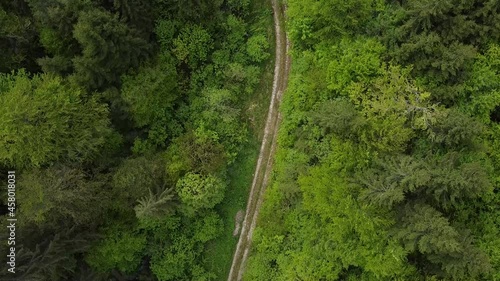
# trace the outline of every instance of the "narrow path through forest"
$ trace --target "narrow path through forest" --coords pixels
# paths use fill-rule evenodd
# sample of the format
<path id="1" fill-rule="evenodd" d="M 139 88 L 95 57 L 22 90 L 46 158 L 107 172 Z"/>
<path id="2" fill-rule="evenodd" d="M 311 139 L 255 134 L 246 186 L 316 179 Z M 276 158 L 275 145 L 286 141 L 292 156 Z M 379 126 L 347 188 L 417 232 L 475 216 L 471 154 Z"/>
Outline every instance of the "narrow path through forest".
<path id="1" fill-rule="evenodd" d="M 238 281 L 242 279 L 243 274 L 251 245 L 253 233 L 256 226 L 259 210 L 263 200 L 264 191 L 267 186 L 273 163 L 277 134 L 281 117 L 278 110 L 282 95 L 286 88 L 290 66 L 290 59 L 288 54 L 289 46 L 289 42 L 284 29 L 284 11 L 278 0 L 271 0 L 273 9 L 276 43 L 275 67 L 272 94 L 262 142 L 259 155 L 249 196 L 244 219 L 238 242 L 233 258 L 232 264 L 228 278 L 228 281 Z"/>

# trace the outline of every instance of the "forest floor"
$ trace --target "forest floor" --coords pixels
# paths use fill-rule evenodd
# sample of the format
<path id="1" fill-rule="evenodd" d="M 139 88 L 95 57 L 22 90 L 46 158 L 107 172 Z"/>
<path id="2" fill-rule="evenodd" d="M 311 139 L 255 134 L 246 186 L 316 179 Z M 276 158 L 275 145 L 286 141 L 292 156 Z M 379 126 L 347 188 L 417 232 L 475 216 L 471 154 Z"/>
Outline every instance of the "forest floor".
<path id="1" fill-rule="evenodd" d="M 273 85 L 268 113 L 259 154 L 245 213 L 245 215 L 239 239 L 237 244 L 228 278 L 228 281 L 241 280 L 244 272 L 245 264 L 249 254 L 254 229 L 255 229 L 260 208 L 262 204 L 264 193 L 269 181 L 276 147 L 276 142 L 280 120 L 279 105 L 281 101 L 282 95 L 286 88 L 290 66 L 290 58 L 288 54 L 289 46 L 289 42 L 284 29 L 284 11 L 278 0 L 272 0 L 272 4 L 274 21 L 276 46 L 275 63 Z"/>

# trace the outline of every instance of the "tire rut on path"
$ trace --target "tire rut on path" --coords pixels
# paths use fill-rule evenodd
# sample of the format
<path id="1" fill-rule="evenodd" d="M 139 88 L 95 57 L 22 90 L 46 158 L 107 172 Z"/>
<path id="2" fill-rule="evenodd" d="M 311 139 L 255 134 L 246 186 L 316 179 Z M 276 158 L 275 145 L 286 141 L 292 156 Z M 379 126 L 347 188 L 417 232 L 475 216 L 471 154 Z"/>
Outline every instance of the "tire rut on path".
<path id="1" fill-rule="evenodd" d="M 249 196 L 246 209 L 245 216 L 229 274 L 228 281 L 239 281 L 242 279 L 252 240 L 253 232 L 256 226 L 257 221 L 260 208 L 262 204 L 264 192 L 267 186 L 272 168 L 276 144 L 277 134 L 281 117 L 278 109 L 283 93 L 286 88 L 290 66 L 290 58 L 288 54 L 289 46 L 289 42 L 283 27 L 284 12 L 277 0 L 271 0 L 272 2 L 276 42 L 275 70 L 274 71 L 273 86 L 269 108 L 259 155 Z"/>

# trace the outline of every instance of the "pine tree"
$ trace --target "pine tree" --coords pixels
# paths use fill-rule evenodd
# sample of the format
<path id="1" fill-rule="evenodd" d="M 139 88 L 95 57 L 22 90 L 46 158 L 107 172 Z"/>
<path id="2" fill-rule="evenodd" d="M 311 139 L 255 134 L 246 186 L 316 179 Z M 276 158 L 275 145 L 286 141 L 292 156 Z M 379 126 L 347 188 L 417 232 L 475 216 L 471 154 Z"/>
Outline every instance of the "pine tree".
<path id="1" fill-rule="evenodd" d="M 173 189 L 171 188 L 166 188 L 156 195 L 150 188 L 149 195 L 143 198 L 138 200 L 138 205 L 134 209 L 136 213 L 137 218 L 141 220 L 148 218 L 160 218 L 164 216 L 170 212 L 175 205 L 173 201 L 175 199 Z"/>
<path id="2" fill-rule="evenodd" d="M 424 163 L 410 156 L 400 155 L 379 159 L 375 161 L 376 167 L 358 174 L 355 181 L 359 182 L 365 188 L 362 192 L 360 198 L 377 206 L 383 206 L 392 209 L 399 203 L 405 202 L 410 193 L 418 191 L 426 186 L 431 181 L 431 174 L 426 168 Z"/>
<path id="3" fill-rule="evenodd" d="M 42 242 L 37 244 L 34 250 L 22 246 L 18 253 L 18 262 L 19 266 L 17 269 L 18 272 L 16 280 L 31 281 L 63 281 L 72 278 L 74 272 L 77 264 L 77 255 L 81 254 L 88 250 L 90 246 L 88 242 L 90 237 L 86 234 L 81 234 L 74 228 L 70 228 L 60 233 L 46 237 Z"/>
<path id="4" fill-rule="evenodd" d="M 57 229 L 63 226 L 69 227 L 73 225 L 85 225 L 90 227 L 98 223 L 97 218 L 105 213 L 105 211 L 108 207 L 109 194 L 102 189 L 104 183 L 96 179 L 89 181 L 86 174 L 82 170 L 60 165 L 44 169 L 35 169 L 27 171 L 20 177 L 18 185 L 19 187 L 18 196 L 22 208 L 19 215 L 23 218 L 24 223 L 33 223 L 37 225 L 41 228 L 53 228 Z M 103 203 L 96 206 L 95 201 Z"/>
<path id="5" fill-rule="evenodd" d="M 147 41 L 151 33 L 152 33 L 155 15 L 154 16 L 153 1 L 149 0 L 114 0 L 114 9 L 118 11 L 120 15 L 120 17 L 124 20 L 132 27 L 142 31 L 142 34 Z"/>
<path id="6" fill-rule="evenodd" d="M 438 265 L 438 269 L 432 267 L 428 267 L 429 271 L 425 273 L 430 274 L 436 274 L 446 278 L 453 278 L 453 280 L 474 280 L 481 274 L 486 274 L 491 268 L 487 257 L 478 249 L 472 245 L 472 240 L 466 231 L 459 231 L 454 227 L 450 223 L 442 214 L 434 208 L 424 203 L 417 203 L 413 204 L 407 204 L 400 215 L 400 223 L 395 226 L 394 234 L 401 241 L 408 252 L 422 254 L 431 264 Z"/>
<path id="7" fill-rule="evenodd" d="M 149 56 L 150 48 L 147 42 L 136 30 L 129 27 L 115 15 L 100 9 L 95 9 L 82 12 L 79 16 L 78 21 L 74 27 L 74 36 L 81 46 L 82 50 L 82 55 L 73 59 L 76 75 L 76 79 L 80 84 L 92 89 L 99 89 L 119 82 L 120 76 L 133 67 L 138 67 L 143 60 Z"/>
<path id="8" fill-rule="evenodd" d="M 442 109 L 435 114 L 436 119 L 433 125 L 428 128 L 427 133 L 428 138 L 433 142 L 449 148 L 453 148 L 458 150 L 463 148 L 473 150 L 477 149 L 476 140 L 484 131 L 483 125 L 472 118 L 456 109 Z"/>
<path id="9" fill-rule="evenodd" d="M 151 190 L 154 193 L 161 193 L 164 184 L 165 170 L 164 163 L 157 154 L 156 156 L 148 157 L 143 156 L 135 158 L 129 158 L 124 161 L 121 164 L 114 173 L 111 180 L 112 191 L 115 198 L 125 200 L 123 201 L 119 200 L 117 206 L 125 209 L 135 206 L 138 200 L 148 195 Z"/>
<path id="10" fill-rule="evenodd" d="M 33 13 L 33 18 L 40 37 L 40 42 L 43 47 L 45 52 L 45 56 L 37 60 L 43 71 L 63 75 L 71 74 L 73 70 L 73 65 L 71 61 L 81 50 L 77 40 L 73 36 L 73 28 L 77 21 L 79 12 L 91 8 L 91 3 L 87 1 L 75 0 L 27 0 Z"/>
<path id="11" fill-rule="evenodd" d="M 38 39 L 38 35 L 35 26 L 31 17 L 30 10 L 25 1 L 7 2 L 0 3 L 0 48 L 3 52 L 0 52 L 0 73 L 6 73 L 23 68 L 27 69 L 34 72 L 39 71 L 39 67 L 36 63 L 36 59 L 44 53 L 40 46 Z"/>
<path id="12" fill-rule="evenodd" d="M 431 158 L 428 160 L 431 176 L 431 180 L 423 193 L 429 195 L 433 199 L 437 201 L 442 208 L 449 209 L 457 205 L 458 202 L 468 199 L 477 198 L 489 191 L 491 186 L 485 169 L 477 162 L 461 163 L 459 158 L 460 154 L 451 152 L 440 158 Z"/>

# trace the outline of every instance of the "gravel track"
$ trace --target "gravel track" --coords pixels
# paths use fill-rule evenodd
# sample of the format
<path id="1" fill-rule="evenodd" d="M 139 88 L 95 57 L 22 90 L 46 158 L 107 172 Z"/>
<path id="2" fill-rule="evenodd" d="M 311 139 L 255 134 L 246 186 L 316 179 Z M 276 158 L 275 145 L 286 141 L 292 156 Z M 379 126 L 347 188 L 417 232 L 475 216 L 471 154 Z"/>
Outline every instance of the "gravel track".
<path id="1" fill-rule="evenodd" d="M 241 281 L 251 245 L 253 233 L 257 222 L 259 211 L 263 201 L 263 195 L 268 183 L 272 168 L 276 145 L 277 134 L 281 117 L 278 109 L 283 93 L 286 88 L 290 66 L 290 59 L 288 52 L 290 44 L 283 29 L 284 25 L 283 21 L 284 17 L 283 7 L 278 2 L 278 0 L 271 0 L 273 9 L 275 30 L 276 46 L 275 66 L 273 82 L 273 86 L 269 108 L 259 155 L 249 196 L 242 228 L 233 259 L 231 269 L 228 277 L 228 281 Z"/>

